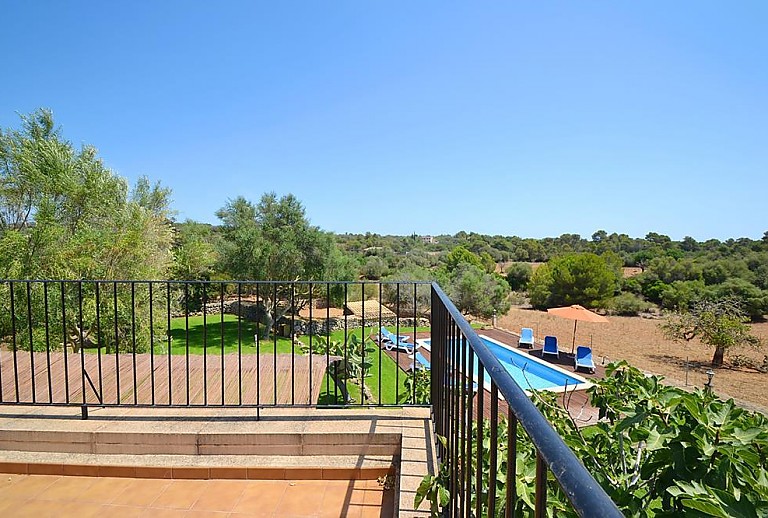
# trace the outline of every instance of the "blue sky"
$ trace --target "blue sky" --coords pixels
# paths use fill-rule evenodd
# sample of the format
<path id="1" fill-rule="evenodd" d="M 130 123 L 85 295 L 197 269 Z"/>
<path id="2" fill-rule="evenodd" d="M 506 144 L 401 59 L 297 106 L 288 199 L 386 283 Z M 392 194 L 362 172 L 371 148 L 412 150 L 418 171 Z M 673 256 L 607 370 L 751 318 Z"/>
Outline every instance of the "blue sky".
<path id="1" fill-rule="evenodd" d="M 334 232 L 452 234 L 460 230 L 538 238 L 576 232 L 587 237 L 599 229 L 642 237 L 651 230 L 678 238 L 762 237 L 768 226 L 768 4 L 764 0 L 732 2 L 688 1 L 598 2 L 355 2 L 315 2 L 106 2 L 10 1 L 0 4 L 0 46 L 3 50 L 3 77 L 0 81 L 0 127 L 18 126 L 18 114 L 49 106 L 70 141 L 95 145 L 109 168 L 132 181 L 143 174 L 172 188 L 177 217 L 216 223 L 215 211 L 239 194 L 256 202 L 263 192 L 293 193 L 302 201 L 313 224 Z"/>

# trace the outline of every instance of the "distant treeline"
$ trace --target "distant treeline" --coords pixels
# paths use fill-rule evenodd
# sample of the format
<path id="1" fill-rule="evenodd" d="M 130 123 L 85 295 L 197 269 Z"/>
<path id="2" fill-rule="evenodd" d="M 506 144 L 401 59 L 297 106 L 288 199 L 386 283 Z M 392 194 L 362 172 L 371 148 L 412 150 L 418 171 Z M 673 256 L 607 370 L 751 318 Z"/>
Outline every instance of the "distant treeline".
<path id="1" fill-rule="evenodd" d="M 217 225 L 175 220 L 170 189 L 143 177 L 132 189 L 124 179 L 105 167 L 93 146 L 76 147 L 64 138 L 49 110 L 40 110 L 22 117 L 20 128 L 0 129 L 0 277 L 8 279 L 36 279 L 321 280 L 325 281 L 372 280 L 437 280 L 465 314 L 485 317 L 506 312 L 511 303 L 529 303 L 538 308 L 573 303 L 631 315 L 659 306 L 680 309 L 702 299 L 736 298 L 753 319 L 768 313 L 768 231 L 759 241 L 745 238 L 699 242 L 689 236 L 679 241 L 655 232 L 640 238 L 598 230 L 588 239 L 574 233 L 539 239 L 460 232 L 454 235 L 422 236 L 386 236 L 375 234 L 334 234 L 311 225 L 301 201 L 292 195 L 263 194 L 257 202 L 240 197 L 221 201 Z M 640 267 L 641 274 L 625 279 L 622 274 L 621 267 Z M 534 271 L 530 263 L 545 263 Z M 428 289 L 418 297 L 428 298 Z M 359 297 L 375 296 L 360 292 Z"/>

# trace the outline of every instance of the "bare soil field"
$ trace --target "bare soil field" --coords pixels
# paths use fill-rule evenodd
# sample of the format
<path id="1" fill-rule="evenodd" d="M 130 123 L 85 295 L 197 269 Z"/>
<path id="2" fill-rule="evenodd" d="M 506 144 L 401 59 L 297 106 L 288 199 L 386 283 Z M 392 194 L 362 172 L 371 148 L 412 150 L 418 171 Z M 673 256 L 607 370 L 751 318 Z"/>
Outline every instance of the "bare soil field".
<path id="1" fill-rule="evenodd" d="M 592 345 L 595 363 L 606 363 L 622 359 L 645 372 L 664 376 L 667 383 L 679 386 L 686 386 L 686 370 L 688 387 L 702 387 L 707 379 L 706 372 L 709 368 L 714 349 L 701 344 L 696 340 L 686 343 L 677 343 L 665 337 L 659 327 L 660 319 L 637 317 L 609 316 L 609 323 L 578 323 L 576 335 L 576 345 Z M 715 392 L 722 398 L 734 397 L 742 406 L 768 414 L 768 374 L 751 368 L 734 366 L 730 361 L 733 355 L 742 355 L 753 359 L 760 365 L 768 351 L 768 323 L 752 324 L 752 332 L 763 339 L 764 347 L 760 350 L 737 347 L 727 353 L 724 366 L 716 370 L 713 382 Z M 522 327 L 532 327 L 538 344 L 547 334 L 556 336 L 561 349 L 570 352 L 572 342 L 574 322 L 553 316 L 541 311 L 513 307 L 508 314 L 497 319 L 497 326 L 517 334 Z"/>
<path id="2" fill-rule="evenodd" d="M 638 267 L 622 267 L 622 277 L 627 278 L 632 277 L 641 273 L 642 273 L 642 269 Z M 512 261 L 508 262 L 497 263 L 496 272 L 503 275 L 506 271 L 508 267 L 515 263 Z M 530 265 L 534 272 L 539 266 L 546 263 L 529 262 L 528 264 Z"/>

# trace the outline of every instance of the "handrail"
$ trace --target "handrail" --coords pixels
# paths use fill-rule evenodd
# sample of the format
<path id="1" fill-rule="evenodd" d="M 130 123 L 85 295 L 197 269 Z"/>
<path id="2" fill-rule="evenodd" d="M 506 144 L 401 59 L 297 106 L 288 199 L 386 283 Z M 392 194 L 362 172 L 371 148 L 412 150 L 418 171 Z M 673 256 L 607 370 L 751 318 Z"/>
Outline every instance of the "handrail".
<path id="1" fill-rule="evenodd" d="M 490 351 L 439 285 L 435 281 L 432 285 L 434 292 L 445 307 L 462 334 L 496 386 L 520 424 L 525 429 L 543 460 L 551 471 L 576 511 L 582 516 L 619 517 L 624 516 L 605 491 L 595 480 L 538 409 Z"/>

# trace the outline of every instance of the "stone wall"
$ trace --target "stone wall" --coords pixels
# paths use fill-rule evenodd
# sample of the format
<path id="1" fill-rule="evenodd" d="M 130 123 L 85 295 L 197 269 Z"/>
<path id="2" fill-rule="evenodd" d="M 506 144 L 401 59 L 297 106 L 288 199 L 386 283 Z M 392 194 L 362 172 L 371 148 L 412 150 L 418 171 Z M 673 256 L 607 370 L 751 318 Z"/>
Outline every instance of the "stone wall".
<path id="1" fill-rule="evenodd" d="M 362 327 L 362 318 L 355 316 L 347 316 L 345 321 L 345 317 L 315 318 L 311 321 L 299 317 L 295 317 L 293 333 L 299 335 L 318 334 L 322 335 L 331 332 L 345 329 L 345 323 L 348 330 Z M 268 318 L 262 303 L 247 301 L 235 301 L 225 301 L 223 308 L 225 314 L 240 315 L 245 321 L 258 322 L 264 324 L 268 324 Z M 430 323 L 428 318 L 422 317 L 417 318 L 409 317 L 403 317 L 399 318 L 391 316 L 383 318 L 380 323 L 394 333 L 399 322 L 400 334 L 412 332 L 414 325 L 414 320 L 417 327 L 428 327 Z M 208 303 L 205 308 L 207 315 L 218 315 L 222 307 L 220 302 Z M 377 331 L 379 326 L 379 318 L 365 319 L 366 327 L 372 329 L 372 333 Z M 287 332 L 290 334 L 291 317 L 281 317 L 277 323 L 278 326 L 288 326 Z M 190 316 L 203 315 L 202 311 L 190 314 Z M 173 316 L 185 316 L 183 314 Z"/>
<path id="2" fill-rule="evenodd" d="M 302 335 L 315 334 L 323 335 L 335 331 L 345 329 L 345 320 L 343 316 L 338 318 L 322 319 L 313 319 L 311 322 L 300 318 L 295 320 L 294 333 Z M 401 334 L 406 333 L 413 330 L 414 322 L 414 318 L 401 318 L 399 321 L 399 330 Z M 361 318 L 354 316 L 348 316 L 346 319 L 346 328 L 350 330 L 361 327 L 363 323 Z M 395 317 L 381 319 L 381 324 L 394 333 L 397 327 L 398 321 Z M 365 319 L 366 328 L 371 329 L 371 334 L 378 331 L 379 323 L 379 319 Z M 416 321 L 416 327 L 429 327 L 429 319 L 419 317 Z M 285 318 L 279 323 L 290 325 L 290 319 Z"/>

